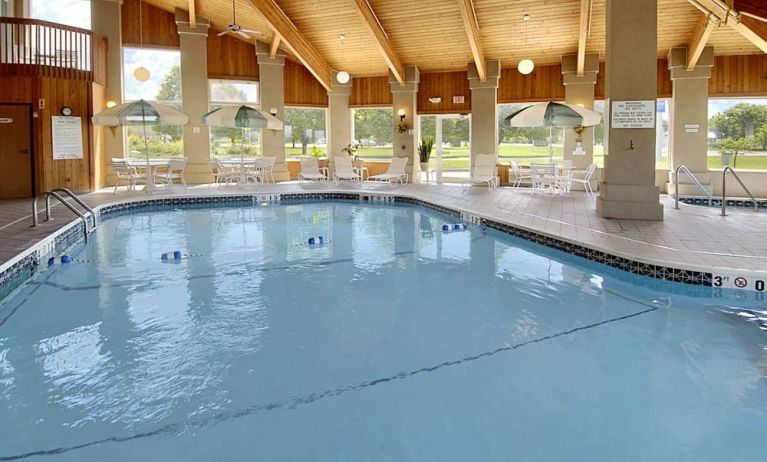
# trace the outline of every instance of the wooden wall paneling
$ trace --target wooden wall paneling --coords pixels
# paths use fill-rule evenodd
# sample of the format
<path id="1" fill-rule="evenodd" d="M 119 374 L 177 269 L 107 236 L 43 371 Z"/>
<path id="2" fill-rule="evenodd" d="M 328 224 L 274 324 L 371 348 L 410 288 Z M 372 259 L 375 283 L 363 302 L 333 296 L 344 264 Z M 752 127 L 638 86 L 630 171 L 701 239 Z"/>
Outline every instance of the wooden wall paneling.
<path id="1" fill-rule="evenodd" d="M 290 106 L 317 107 L 328 107 L 328 101 L 327 91 L 302 64 L 286 59 L 284 71 L 284 89 L 285 105 Z"/>
<path id="2" fill-rule="evenodd" d="M 458 114 L 471 112 L 471 91 L 469 87 L 467 71 L 456 71 L 454 72 L 424 73 L 420 75 L 417 99 L 417 113 L 422 114 Z M 464 103 L 453 103 L 453 96 L 464 96 Z M 435 97 L 441 98 L 440 103 L 433 103 L 428 100 Z"/>
<path id="3" fill-rule="evenodd" d="M 352 81 L 352 93 L 350 99 L 350 107 L 375 107 L 392 106 L 393 100 L 390 86 L 388 76 L 381 76 L 377 77 L 366 77 L 354 78 Z"/>
<path id="4" fill-rule="evenodd" d="M 259 68 L 254 45 L 228 36 L 219 37 L 214 33 L 209 33 L 207 44 L 208 74 L 210 78 L 251 80 L 259 80 Z"/>
<path id="5" fill-rule="evenodd" d="M 180 48 L 180 40 L 177 30 L 174 13 L 156 7 L 143 1 L 143 11 L 141 19 L 139 13 L 139 0 L 124 0 L 122 7 L 122 41 L 125 46 L 138 47 L 142 40 L 139 24 L 143 21 L 143 43 L 145 47 Z"/>
<path id="6" fill-rule="evenodd" d="M 515 67 L 502 69 L 498 95 L 498 103 L 509 103 L 532 102 L 555 100 L 563 101 L 565 97 L 564 85 L 560 65 L 551 65 L 547 66 L 537 66 L 531 74 L 525 75 L 520 74 Z"/>
<path id="7" fill-rule="evenodd" d="M 717 56 L 712 71 L 712 77 L 709 83 L 709 95 L 713 97 L 752 97 L 767 96 L 767 55 L 761 54 L 759 55 L 733 56 Z"/>

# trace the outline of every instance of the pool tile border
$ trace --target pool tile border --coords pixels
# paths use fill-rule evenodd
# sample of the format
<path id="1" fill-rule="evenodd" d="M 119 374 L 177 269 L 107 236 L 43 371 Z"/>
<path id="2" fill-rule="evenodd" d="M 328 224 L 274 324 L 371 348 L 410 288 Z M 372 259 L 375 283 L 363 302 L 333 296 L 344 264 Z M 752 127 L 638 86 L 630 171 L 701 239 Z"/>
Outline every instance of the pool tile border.
<path id="1" fill-rule="evenodd" d="M 253 194 L 186 197 L 155 198 L 140 200 L 132 200 L 95 207 L 100 219 L 152 207 L 222 206 L 263 203 L 294 203 L 336 200 L 368 201 L 379 203 L 401 203 L 418 205 L 515 236 L 526 240 L 634 274 L 641 275 L 663 280 L 695 285 L 712 286 L 713 273 L 656 265 L 618 256 L 514 225 L 486 218 L 474 216 L 458 210 L 438 205 L 422 199 L 399 195 L 393 191 L 389 193 L 337 192 L 288 193 L 263 195 Z M 47 256 L 58 253 L 83 239 L 82 221 L 76 220 L 20 254 L 19 258 L 0 272 L 0 300 L 6 296 L 31 277 L 36 269 Z"/>

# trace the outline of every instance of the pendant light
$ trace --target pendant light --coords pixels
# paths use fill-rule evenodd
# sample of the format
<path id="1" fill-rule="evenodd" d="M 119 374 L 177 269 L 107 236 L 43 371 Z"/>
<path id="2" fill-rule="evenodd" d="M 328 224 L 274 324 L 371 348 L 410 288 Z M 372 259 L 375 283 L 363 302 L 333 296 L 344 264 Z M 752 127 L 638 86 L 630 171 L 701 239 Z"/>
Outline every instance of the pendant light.
<path id="1" fill-rule="evenodd" d="M 336 75 L 336 79 L 338 83 L 342 84 L 346 84 L 350 81 L 351 77 L 347 71 L 339 71 Z M 344 61 L 344 41 L 347 37 L 346 34 L 340 34 L 339 37 L 341 44 L 341 56 L 342 54 L 341 60 Z"/>
<path id="2" fill-rule="evenodd" d="M 530 74 L 534 69 L 534 63 L 530 58 L 525 58 L 520 60 L 517 67 L 519 72 L 524 75 Z M 529 14 L 525 14 L 522 18 L 525 24 L 525 56 L 529 55 L 528 54 L 528 29 L 527 25 L 530 18 Z"/>
<path id="3" fill-rule="evenodd" d="M 142 0 L 139 0 L 139 14 L 140 36 L 141 57 L 141 61 L 142 65 L 136 68 L 133 73 L 135 79 L 141 82 L 149 81 L 151 75 L 150 71 L 146 67 L 142 66 L 145 61 L 144 57 L 143 38 L 143 4 Z"/>

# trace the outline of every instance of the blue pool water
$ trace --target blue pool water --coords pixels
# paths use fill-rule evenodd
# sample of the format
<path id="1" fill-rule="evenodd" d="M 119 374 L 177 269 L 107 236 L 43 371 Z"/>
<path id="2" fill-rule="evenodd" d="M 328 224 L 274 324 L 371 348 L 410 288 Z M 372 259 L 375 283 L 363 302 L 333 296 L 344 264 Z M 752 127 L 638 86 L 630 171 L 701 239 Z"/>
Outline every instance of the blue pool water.
<path id="1" fill-rule="evenodd" d="M 767 310 L 762 299 L 634 276 L 472 225 L 465 231 L 442 233 L 440 226 L 458 219 L 416 206 L 374 206 L 347 201 L 203 210 L 163 210 L 116 217 L 103 222 L 88 245 L 72 248 L 75 264 L 46 269 L 0 307 L 0 460 L 107 461 L 165 460 L 366 461 L 764 461 L 767 414 L 767 333 L 738 313 L 739 308 Z M 162 263 L 159 255 L 178 249 L 190 255 L 178 263 Z M 322 235 L 328 242 L 321 246 L 306 246 L 307 238 Z"/>

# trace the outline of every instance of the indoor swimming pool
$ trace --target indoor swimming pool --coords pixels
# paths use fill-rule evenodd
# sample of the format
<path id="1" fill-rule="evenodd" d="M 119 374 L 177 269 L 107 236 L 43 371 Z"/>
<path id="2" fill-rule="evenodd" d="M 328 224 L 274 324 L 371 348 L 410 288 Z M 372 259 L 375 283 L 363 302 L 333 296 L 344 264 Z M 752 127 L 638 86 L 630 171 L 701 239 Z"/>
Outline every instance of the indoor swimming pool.
<path id="1" fill-rule="evenodd" d="M 103 221 L 87 245 L 77 244 L 67 251 L 71 264 L 58 259 L 0 304 L 0 460 L 109 461 L 161 460 L 358 461 L 764 461 L 763 431 L 767 420 L 767 333 L 754 320 L 767 306 L 760 295 L 671 282 L 631 274 L 471 223 L 464 227 L 460 218 L 417 205 L 364 203 L 357 201 L 304 202 L 216 208 L 159 208 L 120 214 Z"/>

